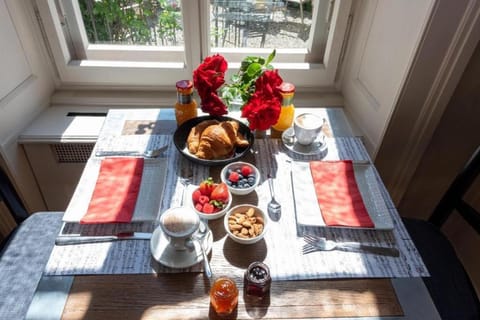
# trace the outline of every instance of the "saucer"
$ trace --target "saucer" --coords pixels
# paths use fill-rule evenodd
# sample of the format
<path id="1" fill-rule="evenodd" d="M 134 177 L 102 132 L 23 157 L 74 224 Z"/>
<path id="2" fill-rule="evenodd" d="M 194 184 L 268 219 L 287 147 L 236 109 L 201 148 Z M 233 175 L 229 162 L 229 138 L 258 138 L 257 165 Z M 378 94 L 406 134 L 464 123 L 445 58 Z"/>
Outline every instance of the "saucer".
<path id="1" fill-rule="evenodd" d="M 291 151 L 298 154 L 305 155 L 311 155 L 326 154 L 327 150 L 327 145 L 325 141 L 325 137 L 323 134 L 319 134 L 316 139 L 312 144 L 308 145 L 303 145 L 297 142 L 297 140 L 295 136 L 293 127 L 290 127 L 282 133 L 282 141 L 284 146 Z"/>
<path id="2" fill-rule="evenodd" d="M 173 268 L 188 268 L 202 261 L 203 258 L 199 242 L 197 241 L 192 241 L 192 248 L 186 248 L 186 250 L 177 250 L 172 246 L 159 226 L 152 234 L 150 245 L 152 256 L 156 261 L 165 266 Z M 207 254 L 211 251 L 213 242 L 213 235 L 211 230 L 209 229 L 203 240 L 204 247 Z"/>

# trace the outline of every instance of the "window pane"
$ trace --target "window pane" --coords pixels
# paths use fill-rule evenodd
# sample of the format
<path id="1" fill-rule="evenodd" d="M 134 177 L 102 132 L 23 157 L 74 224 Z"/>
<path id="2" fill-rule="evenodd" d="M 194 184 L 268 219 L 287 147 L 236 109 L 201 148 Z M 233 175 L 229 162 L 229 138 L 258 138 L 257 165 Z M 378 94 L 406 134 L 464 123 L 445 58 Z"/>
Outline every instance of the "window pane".
<path id="1" fill-rule="evenodd" d="M 258 0 L 233 1 L 229 0 L 211 0 L 210 11 L 210 25 L 211 47 L 235 48 L 244 47 L 254 48 L 291 49 L 308 48 L 311 31 L 313 10 L 312 1 Z"/>
<path id="2" fill-rule="evenodd" d="M 183 46 L 183 29 L 180 0 L 79 0 L 79 4 L 82 14 L 84 24 L 89 43 L 94 44 L 150 45 L 155 46 Z"/>

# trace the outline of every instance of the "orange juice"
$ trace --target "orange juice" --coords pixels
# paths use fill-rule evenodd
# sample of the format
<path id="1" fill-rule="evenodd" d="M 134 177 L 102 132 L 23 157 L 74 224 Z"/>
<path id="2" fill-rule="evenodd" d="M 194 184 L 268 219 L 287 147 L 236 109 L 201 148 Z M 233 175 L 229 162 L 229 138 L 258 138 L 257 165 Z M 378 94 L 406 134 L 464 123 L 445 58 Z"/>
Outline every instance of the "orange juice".
<path id="1" fill-rule="evenodd" d="M 283 131 L 291 127 L 293 122 L 295 110 L 294 104 L 292 103 L 295 92 L 295 86 L 290 83 L 284 82 L 280 87 L 280 92 L 283 98 L 282 103 L 281 111 L 279 117 L 276 124 L 272 126 L 275 130 L 279 131 Z"/>
<path id="2" fill-rule="evenodd" d="M 190 119 L 197 117 L 197 105 L 196 101 L 192 98 L 193 92 L 193 82 L 189 80 L 181 80 L 176 83 L 177 95 L 177 101 L 175 105 L 175 115 L 178 127 L 184 122 Z"/>

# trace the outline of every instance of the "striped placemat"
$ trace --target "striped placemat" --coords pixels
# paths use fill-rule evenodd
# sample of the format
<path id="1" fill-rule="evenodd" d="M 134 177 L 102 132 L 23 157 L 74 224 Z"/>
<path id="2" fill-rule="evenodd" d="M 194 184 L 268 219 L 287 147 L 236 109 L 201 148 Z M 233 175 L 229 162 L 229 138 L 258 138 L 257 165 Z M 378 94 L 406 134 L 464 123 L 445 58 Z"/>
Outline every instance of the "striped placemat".
<path id="1" fill-rule="evenodd" d="M 269 230 L 264 239 L 254 245 L 244 246 L 236 243 L 226 237 L 222 219 L 210 221 L 209 225 L 212 230 L 214 239 L 211 256 L 211 264 L 214 273 L 241 276 L 250 262 L 260 260 L 268 264 L 271 270 L 272 278 L 276 280 L 289 280 L 335 278 L 349 278 L 420 277 L 429 275 L 396 210 L 377 172 L 372 176 L 378 183 L 382 197 L 374 201 L 383 201 L 391 216 L 394 226 L 394 231 L 363 230 L 297 227 L 290 174 L 291 162 L 318 159 L 338 160 L 343 159 L 370 160 L 360 138 L 344 138 L 327 138 L 328 151 L 326 155 L 312 156 L 292 155 L 279 139 L 256 139 L 253 153 L 241 160 L 255 162 L 261 173 L 261 181 L 255 192 L 247 196 L 234 198 L 234 203 L 253 203 L 265 210 L 270 197 L 268 184 L 265 178 L 270 173 L 275 177 L 274 184 L 277 198 L 282 203 L 282 215 L 279 221 L 270 221 Z M 183 270 L 166 268 L 153 261 L 150 254 L 150 245 L 148 241 L 118 241 L 120 242 L 54 247 L 44 273 L 52 275 L 99 274 L 137 274 L 157 272 L 181 272 L 188 271 L 197 272 L 202 270 L 201 264 Z M 221 168 L 211 168 L 196 165 L 183 158 L 177 151 L 171 148 L 168 152 L 168 169 L 160 211 L 180 204 L 183 190 L 179 177 L 193 177 L 193 183 L 198 183 L 210 175 L 217 179 Z M 356 241 L 369 244 L 394 246 L 400 250 L 400 257 L 391 257 L 353 252 L 333 251 L 302 255 L 301 248 L 304 242 L 301 236 L 305 232 L 314 233 L 330 239 Z"/>

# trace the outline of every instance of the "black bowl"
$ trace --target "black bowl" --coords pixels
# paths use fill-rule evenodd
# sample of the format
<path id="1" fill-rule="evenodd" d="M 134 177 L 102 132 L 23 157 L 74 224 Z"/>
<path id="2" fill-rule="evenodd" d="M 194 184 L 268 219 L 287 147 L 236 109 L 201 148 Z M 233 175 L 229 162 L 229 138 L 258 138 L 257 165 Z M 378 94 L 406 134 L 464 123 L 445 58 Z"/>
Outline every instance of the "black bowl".
<path id="1" fill-rule="evenodd" d="M 236 119 L 223 116 L 201 116 L 189 120 L 180 125 L 175 132 L 173 137 L 174 143 L 179 152 L 188 159 L 196 163 L 209 166 L 224 165 L 236 161 L 245 155 L 245 153 L 249 151 L 254 142 L 254 137 L 248 126 Z M 249 145 L 243 148 L 237 147 L 234 151 L 233 156 L 228 158 L 216 160 L 208 160 L 199 158 L 189 152 L 186 144 L 188 136 L 192 128 L 204 120 L 209 120 L 214 119 L 220 121 L 229 121 L 231 120 L 239 122 L 239 132 L 249 141 Z"/>

